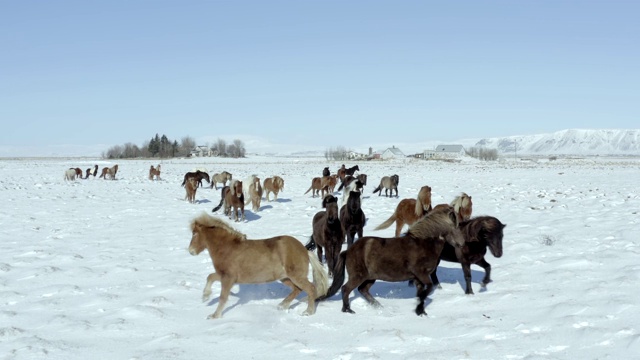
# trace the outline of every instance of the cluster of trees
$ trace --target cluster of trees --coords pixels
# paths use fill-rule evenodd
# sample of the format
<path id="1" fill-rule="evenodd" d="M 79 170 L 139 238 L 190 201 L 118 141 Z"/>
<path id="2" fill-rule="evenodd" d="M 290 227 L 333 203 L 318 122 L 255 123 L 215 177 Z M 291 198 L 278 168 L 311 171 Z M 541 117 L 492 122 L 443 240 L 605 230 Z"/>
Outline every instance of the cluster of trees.
<path id="1" fill-rule="evenodd" d="M 471 147 L 465 149 L 467 155 L 479 159 L 479 160 L 494 161 L 498 159 L 498 149 L 490 149 L 479 147 Z"/>
<path id="2" fill-rule="evenodd" d="M 343 146 L 339 146 L 335 147 L 331 147 L 327 149 L 326 149 L 324 154 L 326 160 L 348 160 L 348 155 L 350 151 L 351 150 L 349 150 Z"/>
<path id="3" fill-rule="evenodd" d="M 160 158 L 183 157 L 187 157 L 196 146 L 195 140 L 191 137 L 187 136 L 182 138 L 179 143 L 176 139 L 172 141 L 165 135 L 160 136 L 157 134 L 148 141 L 145 141 L 140 147 L 132 143 L 127 143 L 123 145 L 117 145 L 110 148 L 101 154 L 103 158 L 112 159 L 135 158 L 149 158 L 156 157 Z M 216 156 L 231 157 L 245 157 L 246 150 L 244 144 L 241 140 L 234 140 L 231 144 L 227 144 L 224 140 L 218 139 L 216 143 L 210 148 Z"/>

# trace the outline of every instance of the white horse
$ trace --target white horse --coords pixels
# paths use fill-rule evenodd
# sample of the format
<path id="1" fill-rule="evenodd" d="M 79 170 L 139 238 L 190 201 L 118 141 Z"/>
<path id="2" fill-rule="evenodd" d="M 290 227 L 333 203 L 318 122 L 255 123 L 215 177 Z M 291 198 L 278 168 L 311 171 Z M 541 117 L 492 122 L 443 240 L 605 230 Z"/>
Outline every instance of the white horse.
<path id="1" fill-rule="evenodd" d="M 75 169 L 69 169 L 64 172 L 64 180 L 67 181 L 75 181 L 76 176 L 76 172 Z"/>

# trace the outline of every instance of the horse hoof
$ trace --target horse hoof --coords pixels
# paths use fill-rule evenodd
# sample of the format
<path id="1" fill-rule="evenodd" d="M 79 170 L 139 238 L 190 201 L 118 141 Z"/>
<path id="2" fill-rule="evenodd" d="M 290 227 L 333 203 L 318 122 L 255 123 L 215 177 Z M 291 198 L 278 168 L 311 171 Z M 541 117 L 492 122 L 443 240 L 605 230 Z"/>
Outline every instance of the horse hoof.
<path id="1" fill-rule="evenodd" d="M 439 283 L 436 287 L 439 289 L 442 289 L 442 287 Z"/>
<path id="2" fill-rule="evenodd" d="M 221 316 L 214 313 L 215 314 L 211 314 L 206 318 L 209 319 L 217 319 L 221 317 Z"/>
<path id="3" fill-rule="evenodd" d="M 344 308 L 343 307 L 342 312 L 353 314 L 355 314 L 355 312 L 349 308 Z"/>
<path id="4" fill-rule="evenodd" d="M 207 302 L 210 298 L 210 296 L 208 295 L 203 295 L 202 298 L 202 302 Z"/>

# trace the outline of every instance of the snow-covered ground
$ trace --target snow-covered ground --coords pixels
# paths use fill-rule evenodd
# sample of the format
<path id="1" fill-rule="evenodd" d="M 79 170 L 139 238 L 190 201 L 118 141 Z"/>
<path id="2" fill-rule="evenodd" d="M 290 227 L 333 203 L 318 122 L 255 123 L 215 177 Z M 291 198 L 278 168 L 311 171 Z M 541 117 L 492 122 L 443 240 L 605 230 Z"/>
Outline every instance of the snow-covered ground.
<path id="1" fill-rule="evenodd" d="M 492 215 L 506 223 L 503 258 L 486 257 L 493 267 L 493 283 L 481 292 L 482 268 L 472 266 L 474 295 L 464 295 L 464 281 L 459 264 L 443 263 L 438 271 L 443 286 L 428 297 L 426 318 L 415 316 L 415 289 L 403 283 L 376 282 L 371 291 L 384 307 L 377 309 L 368 305 L 356 290 L 351 297 L 354 314 L 342 314 L 339 295 L 319 304 L 314 316 L 300 316 L 307 304 L 296 301 L 287 313 L 276 309 L 289 290 L 280 283 L 235 286 L 222 319 L 206 320 L 217 304 L 220 285 L 215 283 L 211 302 L 201 303 L 201 292 L 212 265 L 207 252 L 193 258 L 186 249 L 190 240 L 189 221 L 203 211 L 209 212 L 221 200 L 219 191 L 201 187 L 196 194 L 197 204 L 184 202 L 185 190 L 180 185 L 185 172 L 204 167 L 211 173 L 227 170 L 240 180 L 253 173 L 262 178 L 280 174 L 286 185 L 277 202 L 263 202 L 259 213 L 247 212 L 247 221 L 232 225 L 252 239 L 284 234 L 293 235 L 305 244 L 312 230 L 311 219 L 320 208 L 320 200 L 304 193 L 326 165 L 335 172 L 342 163 L 316 158 L 285 158 L 255 157 L 239 160 L 218 158 L 162 160 L 162 181 L 149 181 L 148 169 L 159 161 L 138 160 L 120 161 L 117 181 L 93 179 L 64 182 L 62 173 L 70 167 L 112 166 L 115 162 L 74 158 L 0 160 L 0 356 L 4 359 L 280 359 L 293 358 L 348 359 L 631 359 L 640 355 L 640 237 L 640 159 L 566 159 L 532 162 L 429 162 L 413 160 L 356 163 L 369 179 L 362 205 L 368 219 L 364 235 L 393 236 L 393 227 L 378 232 L 372 229 L 389 217 L 402 198 L 414 198 L 422 185 L 432 186 L 433 204 L 449 202 L 462 191 L 472 195 L 475 215 Z M 394 174 L 400 175 L 399 199 L 371 194 L 382 176 Z"/>

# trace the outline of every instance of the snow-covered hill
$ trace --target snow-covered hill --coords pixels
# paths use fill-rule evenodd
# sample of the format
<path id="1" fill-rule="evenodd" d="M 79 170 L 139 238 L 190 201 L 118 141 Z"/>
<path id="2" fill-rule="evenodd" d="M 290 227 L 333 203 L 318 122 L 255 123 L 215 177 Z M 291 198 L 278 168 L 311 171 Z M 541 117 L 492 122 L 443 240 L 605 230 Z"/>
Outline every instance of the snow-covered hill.
<path id="1" fill-rule="evenodd" d="M 465 146 L 474 146 L 490 148 L 496 148 L 502 153 L 515 153 L 548 155 L 552 154 L 565 155 L 640 155 L 640 129 L 567 129 L 555 133 L 482 139 L 471 144 L 465 142 Z"/>

